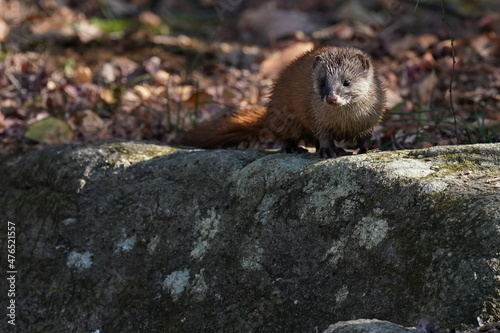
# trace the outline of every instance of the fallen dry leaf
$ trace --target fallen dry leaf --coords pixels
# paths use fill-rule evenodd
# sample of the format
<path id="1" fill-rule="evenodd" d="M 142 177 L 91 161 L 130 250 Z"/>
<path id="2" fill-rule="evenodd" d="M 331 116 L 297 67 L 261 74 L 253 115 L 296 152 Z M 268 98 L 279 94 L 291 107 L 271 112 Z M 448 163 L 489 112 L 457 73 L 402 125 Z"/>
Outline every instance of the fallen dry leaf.
<path id="1" fill-rule="evenodd" d="M 132 89 L 127 89 L 121 98 L 122 102 L 126 105 L 121 109 L 126 112 L 130 112 L 132 111 L 134 107 L 139 106 L 142 102 L 142 101 L 139 95 Z"/>
<path id="2" fill-rule="evenodd" d="M 100 76 L 105 84 L 109 84 L 114 83 L 119 75 L 119 70 L 116 66 L 111 63 L 107 63 L 106 62 L 98 72 Z"/>
<path id="3" fill-rule="evenodd" d="M 6 120 L 4 115 L 0 111 L 0 133 L 4 131 L 5 130 L 7 126 L 6 125 Z"/>
<path id="4" fill-rule="evenodd" d="M 422 106 L 426 109 L 430 109 L 431 95 L 435 90 L 437 84 L 438 84 L 439 80 L 435 72 L 433 71 L 425 77 L 419 82 L 418 86 L 419 100 Z"/>
<path id="5" fill-rule="evenodd" d="M 80 65 L 76 66 L 78 67 L 69 70 L 67 74 L 69 78 L 71 78 L 74 82 L 78 84 L 85 83 L 91 83 L 92 81 L 92 75 L 93 75 L 92 71 L 89 67 Z"/>
<path id="6" fill-rule="evenodd" d="M 400 94 L 390 89 L 386 89 L 386 106 L 389 110 L 390 109 L 403 102 L 403 99 Z"/>
<path id="7" fill-rule="evenodd" d="M 410 34 L 406 34 L 402 39 L 395 41 L 394 41 L 388 45 L 388 50 L 391 55 L 399 59 L 405 59 L 401 57 L 404 53 L 404 52 L 409 50 L 414 49 L 419 45 L 419 43 L 415 35 Z"/>
<path id="8" fill-rule="evenodd" d="M 158 26 L 162 24 L 162 20 L 159 16 L 154 13 L 150 11 L 143 11 L 139 16 L 139 18 L 140 22 L 146 25 L 153 26 Z"/>
<path id="9" fill-rule="evenodd" d="M 420 47 L 424 50 L 426 50 L 430 48 L 439 42 L 439 38 L 434 34 L 433 34 L 427 33 L 429 34 L 424 34 L 417 36 L 417 42 Z"/>
<path id="10" fill-rule="evenodd" d="M 49 117 L 34 123 L 34 124 L 29 127 L 25 134 L 25 137 L 42 143 L 53 144 L 60 144 L 68 142 L 72 137 L 73 133 L 69 127 L 66 123 L 58 119 L 51 117 Z"/>
<path id="11" fill-rule="evenodd" d="M 106 88 L 102 90 L 101 91 L 99 95 L 102 101 L 106 103 L 107 104 L 115 104 L 117 101 L 113 91 L 110 89 L 106 89 Z"/>
<path id="12" fill-rule="evenodd" d="M 422 55 L 421 60 L 421 68 L 429 70 L 430 69 L 435 68 L 436 62 L 431 51 L 427 51 Z"/>
<path id="13" fill-rule="evenodd" d="M 295 32 L 300 31 L 307 33 L 317 30 L 321 26 L 316 22 L 312 21 L 309 15 L 300 11 L 280 9 L 277 6 L 275 1 L 270 1 L 265 3 L 258 8 L 254 9 L 250 8 L 245 10 L 241 15 L 238 24 L 241 31 L 248 36 L 256 37 L 263 40 L 273 41 L 279 38 L 293 35 Z"/>
<path id="14" fill-rule="evenodd" d="M 170 98 L 174 99 L 176 101 L 187 101 L 190 99 L 194 92 L 194 87 L 190 85 L 183 85 L 181 86 L 173 87 L 173 89 L 169 89 Z"/>
<path id="15" fill-rule="evenodd" d="M 76 112 L 72 116 L 72 120 L 75 126 L 78 130 L 84 137 L 87 140 L 93 141 L 98 140 L 105 140 L 110 138 L 110 134 L 104 121 L 100 116 L 91 110 L 84 110 Z"/>
<path id="16" fill-rule="evenodd" d="M 475 51 L 484 58 L 489 58 L 495 55 L 496 47 L 494 40 L 496 37 L 495 35 L 485 34 L 481 34 L 481 35 L 471 39 L 470 44 Z"/>
<path id="17" fill-rule="evenodd" d="M 263 77 L 272 79 L 276 78 L 280 71 L 290 62 L 299 56 L 308 51 L 314 48 L 314 44 L 310 42 L 297 42 L 286 48 L 282 50 L 275 51 L 262 62 L 260 68 L 260 73 Z"/>
<path id="18" fill-rule="evenodd" d="M 77 13 L 68 7 L 62 6 L 54 13 L 49 17 L 42 20 L 38 20 L 32 23 L 30 28 L 36 39 L 47 39 L 59 41 L 67 39 L 76 36 L 76 31 L 71 25 L 84 19 L 84 15 Z"/>
<path id="19" fill-rule="evenodd" d="M 137 85 L 133 87 L 134 92 L 143 100 L 148 100 L 151 96 L 151 92 L 149 88 L 142 85 Z"/>
<path id="20" fill-rule="evenodd" d="M 154 73 L 153 78 L 159 83 L 165 85 L 170 81 L 171 77 L 171 75 L 167 72 L 163 70 L 158 70 L 158 71 Z"/>
<path id="21" fill-rule="evenodd" d="M 4 42 L 6 40 L 8 35 L 9 35 L 10 29 L 6 22 L 2 19 L 0 17 L 0 42 Z"/>
<path id="22" fill-rule="evenodd" d="M 77 35 L 80 40 L 84 43 L 89 43 L 89 42 L 99 38 L 102 36 L 102 32 L 100 28 L 97 26 L 91 24 L 87 20 L 83 20 L 73 26 Z"/>

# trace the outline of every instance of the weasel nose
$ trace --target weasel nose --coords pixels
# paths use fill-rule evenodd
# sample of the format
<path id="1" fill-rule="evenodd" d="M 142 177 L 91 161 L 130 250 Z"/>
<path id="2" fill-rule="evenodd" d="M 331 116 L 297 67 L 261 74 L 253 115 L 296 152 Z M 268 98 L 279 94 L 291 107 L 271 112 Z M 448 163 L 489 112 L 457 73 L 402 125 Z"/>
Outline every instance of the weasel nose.
<path id="1" fill-rule="evenodd" d="M 330 95 L 325 98 L 327 99 L 325 99 L 328 104 L 338 104 L 339 100 L 338 102 L 338 97 L 336 96 L 332 96 Z"/>

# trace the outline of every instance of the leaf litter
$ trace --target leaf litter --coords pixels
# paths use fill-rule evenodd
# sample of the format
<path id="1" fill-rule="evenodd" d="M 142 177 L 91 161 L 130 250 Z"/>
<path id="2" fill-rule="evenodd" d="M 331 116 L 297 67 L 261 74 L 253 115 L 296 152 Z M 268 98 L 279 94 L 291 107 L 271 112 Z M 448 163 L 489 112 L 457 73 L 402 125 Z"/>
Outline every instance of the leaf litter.
<path id="1" fill-rule="evenodd" d="M 448 144 L 500 141 L 500 15 L 484 10 L 446 7 L 446 20 L 453 21 L 449 28 L 443 23 L 441 10 L 430 7 L 409 7 L 404 3 L 381 2 L 384 7 L 373 7 L 345 2 L 327 5 L 319 1 L 308 1 L 296 6 L 280 6 L 274 1 L 260 7 L 256 0 L 230 8 L 211 3 L 201 5 L 190 2 L 176 2 L 180 11 L 161 16 L 160 10 L 137 10 L 135 16 L 103 16 L 100 5 L 46 7 L 28 2 L 3 1 L 0 5 L 2 12 L 0 19 L 0 112 L 0 152 L 10 152 L 41 147 L 45 145 L 118 139 L 133 140 L 152 140 L 167 143 L 175 142 L 179 135 L 204 121 L 237 108 L 265 104 L 274 78 L 289 61 L 314 46 L 335 45 L 360 47 L 371 54 L 387 90 L 387 114 L 374 135 L 374 143 L 382 149 L 406 149 Z M 453 105 L 458 121 L 457 132 L 449 103 L 449 89 L 454 60 Z M 450 30 L 453 34 L 453 51 Z"/>

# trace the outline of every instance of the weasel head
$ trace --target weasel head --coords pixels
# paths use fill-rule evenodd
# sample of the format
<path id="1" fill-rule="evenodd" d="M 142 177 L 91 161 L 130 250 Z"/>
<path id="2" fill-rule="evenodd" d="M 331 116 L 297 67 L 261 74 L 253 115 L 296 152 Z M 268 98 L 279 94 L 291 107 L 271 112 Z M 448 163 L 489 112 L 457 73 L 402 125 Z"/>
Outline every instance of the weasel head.
<path id="1" fill-rule="evenodd" d="M 312 71 L 314 90 L 315 93 L 322 102 L 334 107 L 342 107 L 354 104 L 368 95 L 373 88 L 373 82 L 374 70 L 370 59 L 368 55 L 360 50 L 353 48 L 339 48 L 333 47 L 321 52 L 314 58 Z"/>

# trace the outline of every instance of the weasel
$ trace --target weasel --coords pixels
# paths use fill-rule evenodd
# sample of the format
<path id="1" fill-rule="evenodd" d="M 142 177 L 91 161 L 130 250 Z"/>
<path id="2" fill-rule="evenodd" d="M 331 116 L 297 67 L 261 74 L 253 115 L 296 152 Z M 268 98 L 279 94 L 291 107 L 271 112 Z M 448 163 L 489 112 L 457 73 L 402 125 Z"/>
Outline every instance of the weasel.
<path id="1" fill-rule="evenodd" d="M 275 82 L 267 106 L 237 111 L 230 115 L 218 118 L 204 124 L 186 135 L 181 143 L 202 148 L 225 148 L 238 146 L 241 142 L 260 141 L 269 137 L 281 143 L 283 152 L 298 153 L 308 151 L 297 145 L 302 141 L 306 144 L 315 144 L 319 157 L 338 157 L 346 152 L 335 145 L 335 141 L 356 141 L 360 154 L 367 151 L 367 143 L 371 137 L 372 130 L 379 122 L 384 112 L 385 94 L 380 81 L 369 56 L 364 52 L 356 48 L 325 47 L 304 53 L 284 68 Z"/>

